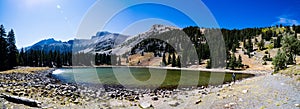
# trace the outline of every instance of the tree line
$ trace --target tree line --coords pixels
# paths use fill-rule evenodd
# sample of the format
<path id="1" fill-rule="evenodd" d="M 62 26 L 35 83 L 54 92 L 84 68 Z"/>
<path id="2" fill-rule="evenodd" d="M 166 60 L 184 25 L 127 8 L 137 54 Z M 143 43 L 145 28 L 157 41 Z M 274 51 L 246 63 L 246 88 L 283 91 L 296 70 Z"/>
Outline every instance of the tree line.
<path id="1" fill-rule="evenodd" d="M 43 67 L 61 67 L 64 65 L 68 65 L 68 66 L 72 65 L 72 53 L 70 52 L 65 52 L 61 53 L 59 50 L 47 52 L 42 50 L 25 50 L 23 47 L 19 52 L 15 44 L 16 43 L 15 36 L 13 29 L 10 30 L 7 34 L 3 25 L 1 25 L 0 28 L 0 69 L 1 71 L 11 69 L 17 66 L 22 66 Z"/>
<path id="2" fill-rule="evenodd" d="M 162 57 L 162 65 L 166 66 L 170 65 L 173 67 L 183 67 L 197 63 L 201 65 L 202 60 L 207 60 L 207 68 L 211 68 L 211 53 L 205 36 L 205 32 L 210 31 L 221 31 L 225 44 L 227 56 L 225 60 L 227 64 L 226 68 L 234 69 L 243 67 L 241 56 L 240 55 L 237 59 L 234 54 L 240 46 L 240 42 L 244 43 L 241 49 L 248 55 L 251 59 L 251 52 L 255 51 L 253 46 L 257 45 L 260 50 L 265 50 L 265 41 L 270 41 L 272 45 L 272 48 L 282 48 L 273 59 L 273 64 L 275 65 L 275 69 L 278 70 L 285 68 L 289 64 L 295 64 L 295 57 L 300 54 L 300 42 L 297 38 L 297 33 L 300 33 L 300 26 L 292 25 L 294 26 L 286 26 L 278 25 L 274 27 L 260 28 L 232 29 L 232 30 L 227 29 L 205 28 L 194 26 L 187 27 L 182 29 L 184 31 L 175 30 L 155 35 L 148 39 L 144 40 L 133 47 L 131 51 L 125 57 L 129 55 L 139 53 L 144 54 L 144 52 L 153 52 L 155 57 Z M 16 46 L 15 35 L 12 28 L 7 34 L 4 27 L 2 24 L 0 30 L 0 70 L 5 70 L 10 69 L 16 66 L 46 66 L 51 67 L 74 66 L 104 65 L 121 65 L 121 56 L 108 53 L 98 53 L 94 54 L 90 53 L 79 53 L 65 52 L 57 50 L 50 51 L 36 50 L 29 50 L 21 49 L 19 52 Z M 180 43 L 181 40 L 187 40 L 180 37 L 172 37 L 176 35 L 183 35 L 182 31 L 189 38 L 196 51 L 197 59 L 188 52 L 181 52 L 186 48 L 183 43 Z M 162 40 L 154 37 L 163 37 L 167 37 L 167 40 Z M 262 36 L 260 42 L 256 37 L 260 35 Z M 173 46 L 169 44 L 171 42 L 177 42 Z M 270 56 L 265 61 L 272 60 Z M 126 62 L 129 62 L 127 57 Z M 206 31 L 199 31 L 203 29 Z"/>
<path id="3" fill-rule="evenodd" d="M 11 29 L 7 34 L 3 25 L 1 25 L 0 28 L 0 69 L 1 71 L 9 69 L 11 69 L 19 64 L 17 59 L 18 55 L 18 51 L 17 48 L 15 44 L 16 43 L 15 39 L 15 35 L 13 29 Z"/>
<path id="4" fill-rule="evenodd" d="M 181 68 L 180 55 L 176 56 L 175 53 L 172 53 L 172 57 L 170 52 L 167 59 L 166 58 L 166 53 L 164 53 L 162 57 L 162 64 L 161 62 L 162 66 L 172 65 L 170 66 L 174 67 L 178 67 Z"/>
<path id="5" fill-rule="evenodd" d="M 292 26 L 293 31 L 290 30 L 286 32 L 282 38 L 281 44 L 279 44 L 283 47 L 279 49 L 277 53 L 272 62 L 272 63 L 274 66 L 274 70 L 277 71 L 287 68 L 287 65 L 295 65 L 296 63 L 296 56 L 299 55 L 300 55 L 300 41 L 297 36 L 297 33 L 300 32 L 300 27 L 298 26 Z"/>
<path id="6" fill-rule="evenodd" d="M 19 62 L 19 66 L 23 66 L 40 67 L 57 67 L 59 68 L 63 66 L 72 66 L 72 53 L 70 52 L 62 52 L 58 50 L 54 50 L 54 51 L 51 50 L 47 52 L 48 51 L 42 50 L 29 50 L 25 51 L 24 48 L 22 48 L 19 54 L 19 59 L 18 57 Z"/>
<path id="7" fill-rule="evenodd" d="M 177 48 L 184 48 L 182 42 L 186 42 L 185 39 L 181 39 L 180 35 L 175 31 L 166 32 L 156 36 L 159 37 L 172 37 L 164 41 L 157 39 L 147 39 L 139 43 L 132 49 L 131 54 L 139 53 L 139 51 L 144 52 L 153 52 L 156 57 L 162 57 L 162 65 L 167 65 L 172 64 L 172 66 L 178 66 L 179 61 L 176 60 L 180 60 L 181 67 L 185 67 L 188 65 L 192 65 L 196 63 L 200 64 L 204 60 L 208 60 L 207 64 L 207 68 L 211 67 L 211 57 L 209 46 L 206 37 L 210 37 L 204 33 L 213 32 L 221 32 L 223 36 L 225 43 L 226 51 L 227 55 L 227 59 L 225 60 L 227 64 L 227 68 L 238 68 L 243 66 L 241 58 L 237 58 L 241 60 L 236 60 L 236 57 L 232 55 L 235 53 L 237 48 L 239 48 L 239 42 L 244 41 L 245 43 L 245 52 L 250 55 L 253 50 L 253 43 L 251 39 L 255 37 L 256 35 L 261 34 L 261 28 L 249 28 L 240 30 L 236 29 L 231 30 L 227 29 L 206 28 L 201 28 L 196 26 L 192 26 L 181 29 L 188 37 L 195 49 L 198 59 L 191 59 L 196 57 L 194 56 L 190 56 L 190 49 L 185 49 L 185 52 L 180 52 L 180 49 Z M 184 40 L 182 41 L 173 41 L 177 42 L 175 46 L 168 45 L 173 40 Z M 167 52 L 170 56 L 166 56 Z M 174 37 L 178 35 L 180 37 Z M 170 60 L 175 60 L 175 61 L 168 61 Z M 171 56 L 174 54 L 175 56 Z M 205 31 L 200 30 L 202 29 Z"/>

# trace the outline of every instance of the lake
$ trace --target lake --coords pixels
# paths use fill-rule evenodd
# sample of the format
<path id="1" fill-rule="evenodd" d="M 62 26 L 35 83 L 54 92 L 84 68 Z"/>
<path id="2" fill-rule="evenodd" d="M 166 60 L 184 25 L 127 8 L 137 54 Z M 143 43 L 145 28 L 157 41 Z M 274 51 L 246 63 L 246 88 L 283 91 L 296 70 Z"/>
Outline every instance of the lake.
<path id="1" fill-rule="evenodd" d="M 150 68 L 120 67 L 99 67 L 97 68 L 64 68 L 58 69 L 53 72 L 53 77 L 57 78 L 63 82 L 70 83 L 86 83 L 104 85 L 121 85 L 127 87 L 132 87 L 153 88 L 168 88 L 187 87 L 198 86 L 217 85 L 232 81 L 232 73 L 226 72 L 215 72 L 199 71 L 185 70 L 163 69 Z M 237 81 L 238 80 L 245 78 L 253 77 L 253 74 L 235 73 Z"/>

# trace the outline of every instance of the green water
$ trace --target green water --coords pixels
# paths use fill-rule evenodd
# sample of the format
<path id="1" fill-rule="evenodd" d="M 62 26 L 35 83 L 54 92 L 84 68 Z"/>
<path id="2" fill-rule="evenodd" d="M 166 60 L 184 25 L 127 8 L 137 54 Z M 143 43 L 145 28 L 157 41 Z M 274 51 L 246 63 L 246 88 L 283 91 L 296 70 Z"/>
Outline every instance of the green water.
<path id="1" fill-rule="evenodd" d="M 90 83 L 96 84 L 117 85 L 122 85 L 136 87 L 151 87 L 170 88 L 174 88 L 180 86 L 202 86 L 222 84 L 228 82 L 232 81 L 232 73 L 210 72 L 199 71 L 181 70 L 168 70 L 164 69 L 144 68 L 137 68 L 117 67 L 111 68 L 113 67 L 103 67 L 99 68 L 86 68 L 64 69 L 58 69 L 53 73 L 55 77 L 59 79 L 64 82 Z M 244 78 L 252 77 L 254 75 L 248 74 L 235 73 L 237 80 Z"/>

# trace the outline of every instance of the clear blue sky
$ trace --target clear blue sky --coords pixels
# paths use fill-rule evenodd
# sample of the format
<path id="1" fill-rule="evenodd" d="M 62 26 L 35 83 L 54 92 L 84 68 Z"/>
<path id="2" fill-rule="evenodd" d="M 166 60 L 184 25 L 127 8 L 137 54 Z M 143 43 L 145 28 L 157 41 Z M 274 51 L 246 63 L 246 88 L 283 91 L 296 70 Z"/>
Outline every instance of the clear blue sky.
<path id="1" fill-rule="evenodd" d="M 0 24 L 2 24 L 6 27 L 6 31 L 14 29 L 16 36 L 18 48 L 29 46 L 43 39 L 49 38 L 53 38 L 64 41 L 74 38 L 80 23 L 83 17 L 90 8 L 97 0 L 0 0 Z M 260 27 L 271 26 L 277 24 L 284 24 L 288 25 L 300 23 L 300 0 L 285 0 L 287 1 L 279 0 L 201 0 L 208 8 L 210 10 L 220 26 L 220 27 L 232 29 L 235 28 Z M 193 22 L 192 22 L 179 12 L 163 7 L 156 7 L 155 10 L 150 10 L 145 4 L 145 7 L 134 7 L 130 10 L 131 20 L 135 18 L 139 18 L 134 16 L 148 17 L 157 16 L 160 18 L 175 24 L 180 27 L 184 27 L 188 25 L 193 25 Z M 113 32 L 117 32 L 122 28 L 113 28 L 115 23 L 112 19 L 110 25 L 106 25 L 108 29 L 112 29 Z M 126 10 L 116 16 L 117 17 L 127 13 Z M 164 12 L 164 10 L 169 10 L 168 13 L 163 14 L 158 12 Z M 193 11 L 197 14 L 197 9 Z M 135 8 L 139 10 L 134 11 Z M 131 24 L 127 22 L 126 25 Z M 191 0 L 186 2 L 193 1 Z"/>

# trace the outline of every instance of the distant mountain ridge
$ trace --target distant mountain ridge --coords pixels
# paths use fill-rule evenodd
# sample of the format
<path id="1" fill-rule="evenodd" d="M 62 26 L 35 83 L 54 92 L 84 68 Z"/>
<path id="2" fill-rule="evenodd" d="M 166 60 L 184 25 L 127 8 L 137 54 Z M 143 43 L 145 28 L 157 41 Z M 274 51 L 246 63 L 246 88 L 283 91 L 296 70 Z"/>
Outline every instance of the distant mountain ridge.
<path id="1" fill-rule="evenodd" d="M 129 50 L 136 44 L 149 37 L 149 36 L 158 34 L 177 29 L 181 29 L 176 27 L 156 24 L 151 27 L 148 31 L 132 36 L 124 35 L 116 33 L 112 33 L 107 31 L 103 31 L 97 32 L 95 36 L 91 36 L 91 39 L 75 39 L 64 42 L 55 40 L 54 38 L 45 39 L 38 42 L 31 46 L 25 48 L 26 51 L 31 50 L 43 50 L 47 52 L 57 50 L 61 52 L 71 52 L 98 53 L 106 53 L 121 54 Z"/>
<path id="2" fill-rule="evenodd" d="M 55 40 L 54 38 L 50 38 L 48 39 L 42 40 L 38 42 L 31 46 L 25 48 L 26 51 L 33 50 L 42 50 L 47 52 L 52 51 L 58 50 L 59 51 L 65 52 L 69 51 L 68 52 L 72 50 L 71 47 L 72 49 L 72 41 L 64 42 Z"/>

